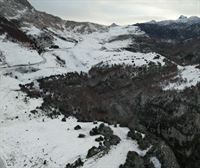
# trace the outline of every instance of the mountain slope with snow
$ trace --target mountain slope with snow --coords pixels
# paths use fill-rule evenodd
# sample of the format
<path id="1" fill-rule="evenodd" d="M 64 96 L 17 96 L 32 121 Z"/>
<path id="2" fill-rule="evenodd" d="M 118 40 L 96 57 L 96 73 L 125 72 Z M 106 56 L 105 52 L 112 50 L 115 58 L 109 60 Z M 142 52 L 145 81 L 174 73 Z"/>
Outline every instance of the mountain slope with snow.
<path id="1" fill-rule="evenodd" d="M 192 160 L 185 168 L 195 167 L 199 163 L 193 159 L 200 157 L 195 149 L 199 144 L 198 134 L 199 126 L 199 88 L 200 76 L 199 59 L 200 19 L 196 17 L 187 18 L 182 16 L 176 21 L 151 22 L 126 26 L 111 25 L 107 26 L 86 22 L 66 21 L 33 8 L 27 0 L 0 0 L 0 126 L 0 167 L 13 168 L 37 168 L 41 167 L 58 168 L 64 168 L 77 163 L 81 164 L 79 158 L 83 161 L 83 168 L 128 168 L 133 167 L 132 163 L 140 167 L 146 165 L 154 167 L 172 167 L 177 168 L 186 164 L 184 161 L 186 156 Z M 114 138 L 110 135 L 99 143 L 96 139 L 104 134 L 91 135 L 90 131 L 104 122 L 113 132 Z M 82 126 L 80 130 L 73 129 L 78 125 Z M 92 150 L 92 157 L 87 157 Z M 117 136 L 121 139 L 117 144 Z M 121 128 L 118 124 L 126 126 Z M 97 119 L 102 120 L 96 123 Z M 183 145 L 187 142 L 188 146 Z"/>

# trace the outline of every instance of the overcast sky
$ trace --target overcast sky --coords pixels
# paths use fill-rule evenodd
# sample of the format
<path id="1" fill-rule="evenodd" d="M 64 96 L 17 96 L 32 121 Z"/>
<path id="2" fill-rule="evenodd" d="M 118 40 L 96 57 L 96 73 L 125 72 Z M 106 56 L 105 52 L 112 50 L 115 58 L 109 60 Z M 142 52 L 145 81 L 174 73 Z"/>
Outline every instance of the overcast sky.
<path id="1" fill-rule="evenodd" d="M 29 0 L 30 2 L 36 9 L 59 16 L 67 20 L 82 21 L 87 21 L 105 24 L 117 23 L 122 25 L 153 20 L 174 19 L 178 18 L 181 15 L 192 16 L 197 15 L 195 16 L 200 16 L 200 0 Z"/>

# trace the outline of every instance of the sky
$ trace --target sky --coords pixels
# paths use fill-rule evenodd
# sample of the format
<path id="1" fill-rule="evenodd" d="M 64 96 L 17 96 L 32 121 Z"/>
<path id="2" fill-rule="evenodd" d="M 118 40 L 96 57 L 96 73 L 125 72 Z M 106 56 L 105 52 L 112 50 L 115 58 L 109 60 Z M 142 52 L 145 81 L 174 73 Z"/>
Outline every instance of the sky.
<path id="1" fill-rule="evenodd" d="M 82 21 L 88 21 L 102 24 L 109 25 L 113 23 L 124 25 L 155 20 L 177 19 L 180 15 L 191 16 L 200 16 L 200 0 L 29 0 L 30 3 L 38 10 L 44 11 L 51 14 L 55 15 L 67 20 Z"/>

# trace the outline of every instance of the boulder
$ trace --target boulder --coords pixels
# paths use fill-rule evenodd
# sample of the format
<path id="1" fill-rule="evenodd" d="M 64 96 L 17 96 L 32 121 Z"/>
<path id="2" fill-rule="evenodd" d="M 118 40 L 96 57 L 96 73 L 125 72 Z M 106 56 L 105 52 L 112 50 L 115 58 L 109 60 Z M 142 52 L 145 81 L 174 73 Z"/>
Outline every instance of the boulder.
<path id="1" fill-rule="evenodd" d="M 74 130 L 80 130 L 82 128 L 80 127 L 82 126 L 78 125 L 74 127 Z"/>

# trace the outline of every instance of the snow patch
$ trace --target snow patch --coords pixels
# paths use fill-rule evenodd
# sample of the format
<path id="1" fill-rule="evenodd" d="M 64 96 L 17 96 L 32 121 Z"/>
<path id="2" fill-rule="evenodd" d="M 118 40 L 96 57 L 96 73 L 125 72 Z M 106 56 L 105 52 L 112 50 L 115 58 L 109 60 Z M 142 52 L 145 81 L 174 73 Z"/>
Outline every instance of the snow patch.
<path id="1" fill-rule="evenodd" d="M 148 66 L 149 63 L 152 62 L 156 64 L 156 65 L 160 64 L 161 66 L 165 65 L 164 61 L 164 57 L 160 56 L 160 58 L 158 59 L 153 59 L 155 58 L 157 54 L 155 53 L 146 53 L 148 54 L 142 53 L 135 53 L 127 51 L 123 51 L 121 52 L 110 53 L 112 54 L 108 55 L 107 53 L 108 57 L 104 58 L 105 59 L 101 61 L 104 62 L 100 65 L 104 66 L 102 65 L 132 65 L 138 67 L 140 67 L 144 65 Z"/>
<path id="2" fill-rule="evenodd" d="M 9 66 L 19 65 L 28 64 L 34 64 L 39 62 L 42 61 L 42 60 L 38 53 L 34 50 L 29 49 L 19 45 L 19 44 L 11 42 L 11 41 L 6 40 L 4 35 L 2 36 L 0 36 L 0 52 L 1 50 L 4 56 L 5 54 L 6 61 Z"/>
<path id="3" fill-rule="evenodd" d="M 22 27 L 22 30 L 26 32 L 27 35 L 38 36 L 40 36 L 42 32 L 41 30 L 32 25 L 27 25 L 27 27 Z"/>
<path id="4" fill-rule="evenodd" d="M 84 163 L 83 168 L 92 168 L 96 167 L 101 168 L 108 168 L 106 167 L 113 168 L 119 168 L 120 165 L 125 163 L 127 157 L 127 153 L 130 151 L 134 151 L 138 153 L 141 156 L 145 156 L 147 151 L 150 149 L 144 150 L 140 150 L 138 145 L 137 142 L 127 138 L 127 134 L 129 130 L 128 128 L 124 128 L 118 127 L 119 128 L 111 127 L 113 130 L 115 135 L 119 136 L 121 138 L 121 142 L 117 146 L 113 146 L 109 152 L 108 154 L 101 158 L 94 158 L 87 160 L 85 164 Z"/>
<path id="5" fill-rule="evenodd" d="M 129 39 L 125 40 L 119 40 L 111 42 L 106 43 L 102 46 L 108 49 L 118 49 L 128 47 L 129 43 L 130 45 L 132 41 Z"/>
<path id="6" fill-rule="evenodd" d="M 153 164 L 154 166 L 154 168 L 161 168 L 161 164 L 159 160 L 155 157 L 151 157 L 150 160 Z"/>
<path id="7" fill-rule="evenodd" d="M 167 86 L 163 87 L 163 90 L 184 90 L 185 88 L 189 88 L 189 87 L 197 85 L 200 81 L 200 70 L 198 67 L 197 69 L 195 65 L 191 65 L 193 66 L 187 66 L 181 67 L 183 66 L 178 66 L 179 72 L 178 76 L 174 77 L 176 80 L 176 78 L 180 80 L 179 81 L 174 83 L 169 83 Z"/>
<path id="8" fill-rule="evenodd" d="M 63 40 L 57 37 L 54 37 L 54 41 L 53 41 L 55 45 L 60 46 L 58 47 L 64 49 L 65 47 L 65 49 L 73 47 L 75 44 L 72 42 L 68 42 L 70 41 Z"/>
<path id="9" fill-rule="evenodd" d="M 30 111 L 35 109 L 36 107 L 41 106 L 41 105 L 43 101 L 42 99 L 30 99 L 25 97 L 27 96 L 23 93 L 18 90 L 20 90 L 19 85 L 20 84 L 19 80 L 12 78 L 14 77 L 6 76 L 4 75 L 3 71 L 1 71 L 0 78 L 0 93 L 1 91 L 0 98 L 0 122 L 4 124 L 5 124 L 10 121 L 11 121 L 17 117 L 17 119 L 23 121 L 23 120 L 27 120 Z"/>
<path id="10" fill-rule="evenodd" d="M 17 15 L 8 17 L 8 19 L 13 20 L 17 20 L 21 18 L 27 11 L 29 9 L 26 8 L 22 10 L 18 10 L 17 13 L 16 11 Z M 4 0 L 1 1 L 3 2 Z"/>
<path id="11" fill-rule="evenodd" d="M 13 168 L 17 168 L 26 166 L 27 167 L 41 167 L 46 160 L 48 168 L 56 168 L 65 167 L 66 164 L 74 162 L 78 158 L 86 159 L 87 151 L 93 146 L 98 147 L 99 143 L 95 141 L 96 136 L 90 136 L 89 131 L 95 126 L 92 122 L 85 123 L 77 122 L 77 120 L 73 118 L 68 118 L 65 122 L 61 122 L 61 119 L 49 119 L 45 118 L 43 122 L 41 119 L 35 119 L 30 121 L 22 122 L 14 122 L 11 124 L 4 126 L 3 124 L 0 128 L 0 147 L 2 151 L 6 157 L 6 161 L 7 165 Z M 129 150 L 133 150 L 137 152 L 141 155 L 145 155 L 145 151 L 140 151 L 136 142 L 126 138 L 129 129 L 125 128 L 116 128 L 112 127 L 114 134 L 118 135 L 122 140 L 120 144 L 112 148 L 108 154 L 101 158 L 91 158 L 85 161 L 84 168 L 95 167 L 103 168 L 105 167 L 114 168 L 118 168 L 120 164 L 124 163 L 126 159 L 126 156 Z M 80 130 L 74 130 L 75 125 L 79 125 L 83 128 Z M 87 135 L 85 138 L 78 138 L 79 133 Z M 114 158 L 115 162 L 112 162 Z"/>
<path id="12" fill-rule="evenodd" d="M 49 168 L 54 168 L 65 167 L 66 164 L 72 162 L 80 157 L 85 157 L 89 148 L 93 146 L 98 146 L 98 143 L 93 140 L 97 137 L 93 137 L 89 136 L 89 132 L 92 127 L 92 123 L 81 123 L 82 129 L 83 130 L 77 131 L 73 129 L 76 124 L 80 124 L 74 119 L 68 119 L 67 122 L 62 122 L 60 119 L 48 120 L 44 122 L 40 121 L 34 120 L 27 122 L 17 122 L 10 125 L 6 127 L 2 126 L 0 129 L 0 146 L 7 158 L 6 159 L 7 164 L 15 168 L 24 167 L 25 164 L 28 167 L 39 167 L 43 165 L 44 160 L 46 160 Z M 86 134 L 86 138 L 78 138 L 79 133 L 83 133 Z"/>

